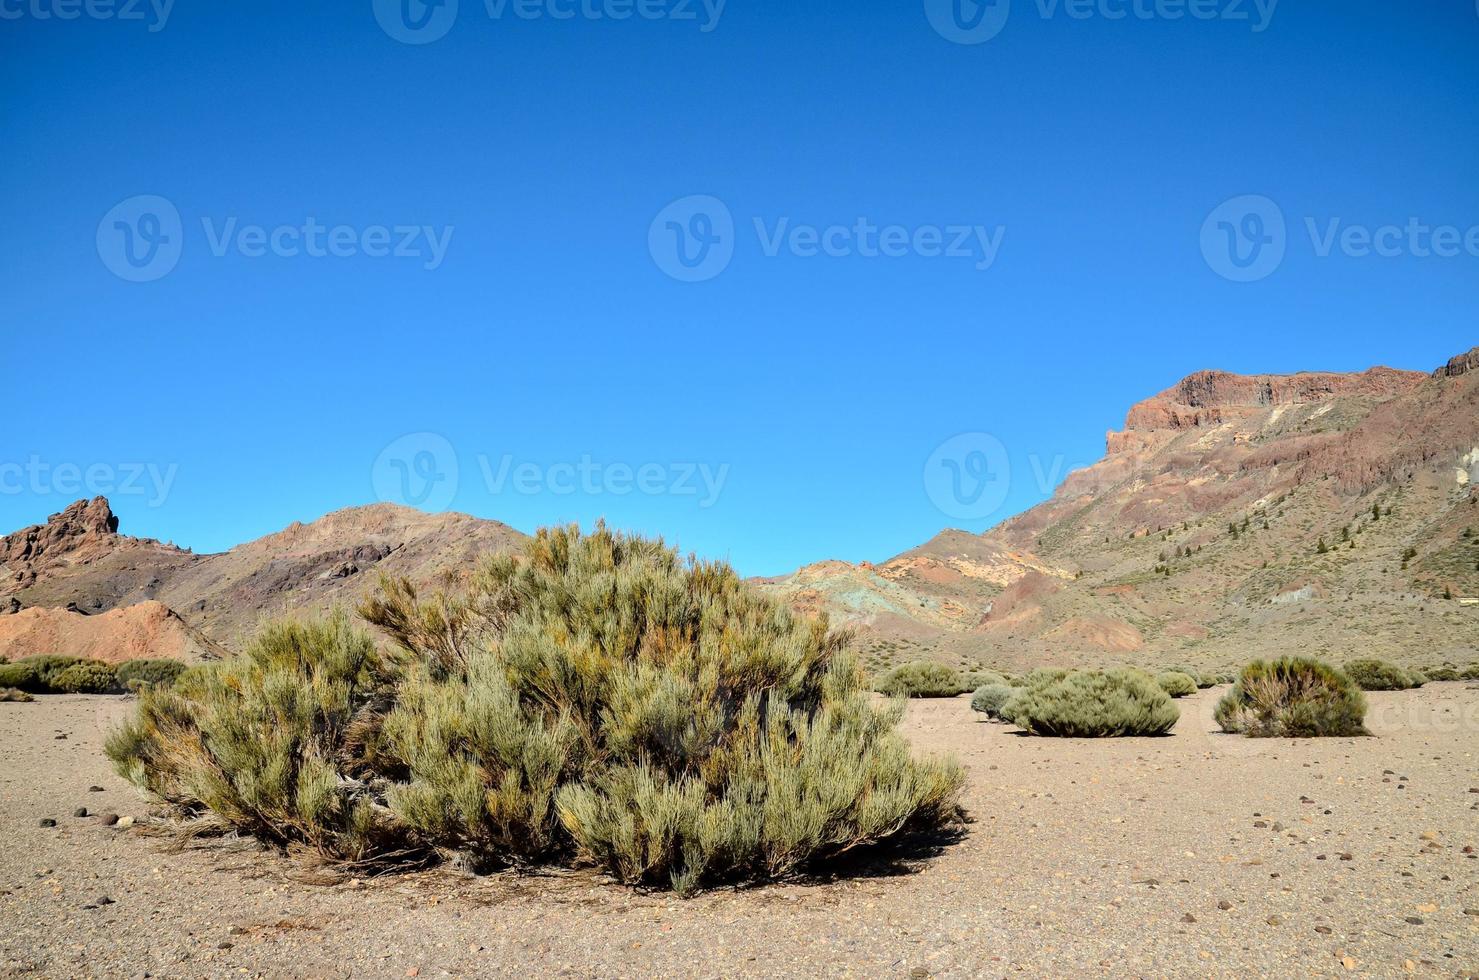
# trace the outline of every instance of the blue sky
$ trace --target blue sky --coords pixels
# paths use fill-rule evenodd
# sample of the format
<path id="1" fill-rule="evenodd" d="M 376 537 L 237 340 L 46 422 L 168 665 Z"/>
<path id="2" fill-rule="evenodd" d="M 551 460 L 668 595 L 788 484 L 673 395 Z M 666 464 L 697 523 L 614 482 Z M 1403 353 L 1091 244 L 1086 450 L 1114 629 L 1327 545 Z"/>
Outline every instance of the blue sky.
<path id="1" fill-rule="evenodd" d="M 444 36 L 404 35 L 398 5 L 0 0 L 0 227 L 6 418 L 0 430 L 0 528 L 38 521 L 79 495 L 108 491 L 127 531 L 212 551 L 343 506 L 388 498 L 471 512 L 522 528 L 603 517 L 766 575 L 819 559 L 882 560 L 952 525 L 979 530 L 1046 497 L 1067 467 L 1093 462 L 1130 405 L 1202 367 L 1251 372 L 1395 366 L 1427 370 L 1479 341 L 1479 13 L 1471 0 L 1256 4 L 1251 0 L 998 0 L 998 5 L 758 0 L 703 2 L 636 0 L 489 1 L 408 11 Z"/>

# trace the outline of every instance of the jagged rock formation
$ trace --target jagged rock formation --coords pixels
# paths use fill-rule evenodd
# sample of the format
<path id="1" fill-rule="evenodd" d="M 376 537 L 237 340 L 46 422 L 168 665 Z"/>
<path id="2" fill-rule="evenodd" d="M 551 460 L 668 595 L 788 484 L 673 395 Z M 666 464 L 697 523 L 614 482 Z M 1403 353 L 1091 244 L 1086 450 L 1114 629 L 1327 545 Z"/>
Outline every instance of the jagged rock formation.
<path id="1" fill-rule="evenodd" d="M 1205 370 L 1130 408 L 1124 430 L 1108 434 L 1104 460 L 1067 476 L 1052 498 L 979 536 L 954 530 L 877 567 L 824 563 L 763 584 L 859 628 L 875 665 L 918 656 L 1013 667 L 1041 664 L 1190 662 L 1208 667 L 1239 663 L 1256 654 L 1312 651 L 1339 659 L 1362 654 L 1421 660 L 1479 657 L 1479 609 L 1441 598 L 1479 595 L 1479 365 L 1479 348 L 1431 374 L 1376 368 L 1358 374 L 1238 375 Z M 967 575 L 963 568 L 989 555 L 992 575 Z"/>

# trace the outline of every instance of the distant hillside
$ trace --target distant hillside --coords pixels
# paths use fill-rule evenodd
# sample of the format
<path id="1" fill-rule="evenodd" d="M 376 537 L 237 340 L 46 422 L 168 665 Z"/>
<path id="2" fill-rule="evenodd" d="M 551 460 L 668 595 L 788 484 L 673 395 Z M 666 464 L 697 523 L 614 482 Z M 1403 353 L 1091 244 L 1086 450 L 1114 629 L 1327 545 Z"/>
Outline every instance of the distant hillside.
<path id="1" fill-rule="evenodd" d="M 1051 499 L 981 535 L 949 530 L 911 551 L 876 566 L 826 562 L 762 584 L 803 608 L 822 610 L 858 628 L 874 666 L 917 657 L 1018 667 L 1042 663 L 1187 662 L 1209 667 L 1242 662 L 1256 654 L 1305 652 L 1342 658 L 1370 653 L 1407 660 L 1472 659 L 1479 644 L 1479 607 L 1459 604 L 1458 597 L 1479 595 L 1479 353 L 1476 348 L 1430 375 L 1377 368 L 1361 373 L 1246 376 L 1202 371 L 1130 409 L 1124 430 L 1108 433 L 1105 459 L 1068 477 Z"/>
<path id="2" fill-rule="evenodd" d="M 235 650 L 264 617 L 300 611 L 321 612 L 336 605 L 351 606 L 374 586 L 381 571 L 429 584 L 446 572 L 473 567 L 480 555 L 516 546 L 525 536 L 505 525 L 460 514 L 430 514 L 388 504 L 343 509 L 310 524 L 298 524 L 220 554 L 198 555 L 155 541 L 118 534 L 118 522 L 104 498 L 75 503 L 43 524 L 23 529 L 0 540 L 0 655 L 8 633 L 34 637 L 14 648 L 13 659 L 48 634 L 22 630 L 17 613 L 39 607 L 79 619 L 152 601 L 203 639 L 191 651 L 216 646 Z M 59 638 L 89 636 L 89 650 L 108 646 L 97 629 L 62 620 L 49 635 Z M 77 652 L 72 650 L 35 649 L 30 652 Z M 126 646 L 126 637 L 120 632 L 116 645 Z"/>

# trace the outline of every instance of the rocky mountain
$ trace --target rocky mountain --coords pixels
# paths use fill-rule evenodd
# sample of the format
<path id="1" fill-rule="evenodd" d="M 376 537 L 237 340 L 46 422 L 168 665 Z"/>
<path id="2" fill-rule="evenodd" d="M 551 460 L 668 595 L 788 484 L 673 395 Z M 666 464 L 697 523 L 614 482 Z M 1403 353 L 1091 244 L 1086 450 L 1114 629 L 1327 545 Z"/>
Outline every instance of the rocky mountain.
<path id="1" fill-rule="evenodd" d="M 341 510 L 309 524 L 298 524 L 219 554 L 199 555 L 153 540 L 123 536 L 107 500 L 78 501 L 46 522 L 0 538 L 0 655 L 15 659 L 35 653 L 63 653 L 118 659 L 152 647 L 154 655 L 193 659 L 239 648 L 264 617 L 351 606 L 372 588 L 382 572 L 430 584 L 444 573 L 473 566 L 480 555 L 514 546 L 524 535 L 502 524 L 459 514 L 429 514 L 385 503 Z"/>
<path id="2" fill-rule="evenodd" d="M 1052 498 L 982 534 L 947 529 L 918 547 L 879 564 L 818 563 L 757 584 L 795 604 L 856 628 L 873 667 L 921 657 L 1015 669 L 1041 664 L 1171 663 L 1216 669 L 1268 654 L 1378 655 L 1404 661 L 1475 660 L 1479 623 L 1479 580 L 1479 354 L 1478 347 L 1429 374 L 1376 368 L 1357 374 L 1238 375 L 1205 370 L 1130 408 L 1123 430 L 1108 433 L 1104 459 L 1065 478 Z M 46 522 L 0 539 L 0 657 L 52 651 L 114 657 L 145 651 L 191 659 L 238 648 L 263 617 L 353 605 L 385 572 L 425 583 L 474 564 L 479 555 L 516 546 L 524 535 L 502 524 L 457 514 L 428 514 L 386 504 L 346 509 L 210 556 L 122 534 L 106 499 L 77 502 Z"/>
<path id="3" fill-rule="evenodd" d="M 879 566 L 824 562 L 762 584 L 805 609 L 825 609 L 857 629 L 873 666 L 922 657 L 1016 668 L 1045 663 L 1184 663 L 1208 668 L 1241 663 L 1256 654 L 1382 655 L 1400 660 L 1471 659 L 1479 645 L 1479 605 L 1461 601 L 1479 594 L 1479 356 L 1478 347 L 1430 374 L 1375 368 L 1359 374 L 1236 375 L 1204 370 L 1130 409 L 1124 430 L 1108 433 L 1104 459 L 1067 477 L 1051 499 L 980 535 L 951 530 Z"/>

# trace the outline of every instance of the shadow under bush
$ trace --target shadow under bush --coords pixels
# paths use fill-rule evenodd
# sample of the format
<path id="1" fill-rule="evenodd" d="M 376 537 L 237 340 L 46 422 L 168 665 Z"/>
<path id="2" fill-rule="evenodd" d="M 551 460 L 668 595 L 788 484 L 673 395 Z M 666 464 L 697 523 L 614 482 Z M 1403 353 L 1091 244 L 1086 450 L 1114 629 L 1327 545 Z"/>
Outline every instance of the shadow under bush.
<path id="1" fill-rule="evenodd" d="M 727 565 L 684 560 L 664 545 L 599 529 L 587 536 L 573 528 L 541 531 L 519 559 L 498 555 L 458 590 L 423 598 L 405 581 L 388 581 L 360 612 L 395 642 L 386 653 L 344 620 L 269 626 L 242 658 L 186 671 L 172 688 L 144 689 L 136 716 L 109 739 L 108 753 L 123 774 L 160 798 L 279 844 L 308 844 L 331 858 L 359 861 L 416 849 L 462 853 L 474 864 L 594 863 L 624 882 L 690 891 L 719 882 L 765 880 L 797 874 L 859 848 L 946 827 L 958 820 L 962 771 L 954 761 L 917 761 L 896 729 L 904 705 L 875 706 L 845 637 L 754 592 Z"/>

